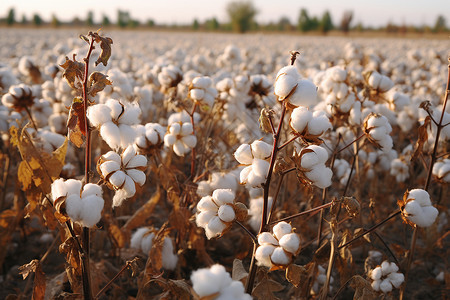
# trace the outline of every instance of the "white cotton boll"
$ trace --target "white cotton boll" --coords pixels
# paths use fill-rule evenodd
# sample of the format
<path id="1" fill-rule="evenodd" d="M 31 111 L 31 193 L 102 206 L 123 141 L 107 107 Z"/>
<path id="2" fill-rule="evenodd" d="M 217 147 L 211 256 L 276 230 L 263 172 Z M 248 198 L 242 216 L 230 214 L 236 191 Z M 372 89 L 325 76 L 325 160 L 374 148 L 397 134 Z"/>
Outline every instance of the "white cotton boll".
<path id="1" fill-rule="evenodd" d="M 113 186 L 117 188 L 121 188 L 125 182 L 125 180 L 127 176 L 124 172 L 119 170 L 119 171 L 114 172 L 108 179 L 108 180 Z"/>
<path id="2" fill-rule="evenodd" d="M 116 207 L 120 206 L 127 197 L 127 192 L 125 190 L 121 189 L 120 189 L 118 190 L 117 190 L 113 198 L 113 203 L 112 207 Z"/>
<path id="3" fill-rule="evenodd" d="M 219 208 L 218 207 L 213 201 L 211 196 L 205 196 L 201 198 L 197 205 L 197 210 L 200 211 L 215 211 Z"/>
<path id="4" fill-rule="evenodd" d="M 328 118 L 325 114 L 326 113 L 322 112 L 318 111 L 314 112 L 314 117 L 309 121 L 308 126 L 308 132 L 313 135 L 320 135 L 324 133 L 327 130 L 332 128 L 331 124 Z"/>
<path id="5" fill-rule="evenodd" d="M 101 197 L 103 193 L 102 189 L 99 185 L 91 183 L 86 183 L 83 188 L 82 195 L 80 196 L 85 197 L 90 195 L 94 195 L 100 197 Z"/>
<path id="6" fill-rule="evenodd" d="M 146 176 L 144 172 L 140 170 L 134 169 L 130 169 L 126 171 L 126 174 L 132 178 L 134 182 L 141 186 L 145 183 L 146 179 Z"/>
<path id="7" fill-rule="evenodd" d="M 292 226 L 289 224 L 283 221 L 276 224 L 273 228 L 273 232 L 276 238 L 279 240 L 285 235 L 292 232 Z"/>
<path id="8" fill-rule="evenodd" d="M 88 227 L 92 227 L 99 222 L 101 218 L 101 214 L 104 204 L 103 198 L 93 195 L 82 198 L 82 204 L 81 221 L 84 226 Z"/>
<path id="9" fill-rule="evenodd" d="M 292 91 L 292 90 L 296 88 L 298 84 L 298 81 L 296 77 L 293 77 L 285 74 L 281 74 L 276 80 L 274 86 L 274 94 L 279 97 L 278 98 L 280 101 L 285 99 Z"/>
<path id="10" fill-rule="evenodd" d="M 215 216 L 216 216 L 217 210 L 205 210 L 196 214 L 196 225 L 199 227 L 206 228 L 207 225 L 210 220 Z"/>
<path id="11" fill-rule="evenodd" d="M 181 129 L 182 125 L 183 124 L 181 124 L 177 122 L 178 123 L 174 123 L 170 125 L 169 130 L 168 130 L 170 134 L 175 135 L 176 135 L 180 134 Z"/>
<path id="12" fill-rule="evenodd" d="M 151 249 L 153 244 L 153 240 L 155 236 L 155 233 L 147 231 L 143 236 L 141 241 L 141 245 L 140 248 L 144 254 L 148 255 Z"/>
<path id="13" fill-rule="evenodd" d="M 128 146 L 123 152 L 121 156 L 122 158 L 122 162 L 124 166 L 128 166 L 127 165 L 132 158 L 136 156 L 136 151 L 133 146 Z"/>
<path id="14" fill-rule="evenodd" d="M 119 122 L 123 124 L 127 124 L 130 125 L 138 123 L 141 112 L 141 110 L 138 104 L 129 104 L 125 106 L 125 109 L 123 113 L 120 117 Z"/>
<path id="15" fill-rule="evenodd" d="M 119 154 L 113 151 L 110 151 L 103 155 L 102 154 L 102 159 L 108 161 L 110 160 L 115 162 L 120 165 L 122 162 L 121 158 Z"/>
<path id="16" fill-rule="evenodd" d="M 255 258 L 260 266 L 272 267 L 272 262 L 270 258 L 270 257 L 276 248 L 275 246 L 266 244 L 264 245 L 260 245 L 256 250 L 255 254 Z"/>
<path id="17" fill-rule="evenodd" d="M 261 159 L 265 159 L 271 156 L 272 150 L 272 146 L 269 144 L 265 142 L 259 140 L 255 140 L 250 146 L 251 146 L 251 150 L 254 157 L 255 158 Z"/>
<path id="18" fill-rule="evenodd" d="M 308 108 L 303 106 L 299 106 L 292 111 L 290 119 L 290 126 L 298 133 L 302 133 L 312 118 L 313 116 L 312 112 L 311 112 L 307 109 Z"/>
<path id="19" fill-rule="evenodd" d="M 382 92 L 386 92 L 390 90 L 394 85 L 394 83 L 391 79 L 384 75 L 381 75 L 381 80 L 380 80 L 378 89 Z"/>
<path id="20" fill-rule="evenodd" d="M 195 88 L 196 89 L 191 89 L 189 92 L 190 97 L 196 100 L 203 99 L 205 95 L 205 91 L 203 89 L 199 89 Z"/>
<path id="21" fill-rule="evenodd" d="M 375 71 L 372 71 L 368 80 L 368 83 L 372 88 L 377 89 L 380 83 L 381 79 L 381 74 Z"/>
<path id="22" fill-rule="evenodd" d="M 193 132 L 193 128 L 192 123 L 185 122 L 187 123 L 183 123 L 180 129 L 180 134 L 184 136 L 189 135 L 191 135 Z"/>
<path id="23" fill-rule="evenodd" d="M 81 192 L 82 185 L 81 181 L 73 179 L 69 179 L 65 181 L 65 187 L 67 191 L 67 195 L 75 194 L 76 195 L 79 197 Z"/>
<path id="24" fill-rule="evenodd" d="M 307 152 L 301 156 L 301 161 L 300 163 L 302 168 L 307 169 L 305 170 L 310 170 L 315 166 L 320 163 L 318 155 L 314 152 Z"/>
<path id="25" fill-rule="evenodd" d="M 220 235 L 227 226 L 224 222 L 222 222 L 218 216 L 213 216 L 215 217 L 212 217 L 206 226 L 205 230 L 206 230 L 207 235 L 208 239 L 211 239 L 213 237 Z"/>
<path id="26" fill-rule="evenodd" d="M 96 104 L 98 105 L 89 106 L 87 110 L 87 116 L 91 124 L 96 127 L 111 121 L 111 108 L 104 104 Z"/>
<path id="27" fill-rule="evenodd" d="M 230 204 L 234 202 L 235 197 L 235 193 L 230 189 L 217 189 L 213 192 L 212 197 L 217 205 L 219 206 L 230 203 Z"/>
<path id="28" fill-rule="evenodd" d="M 383 273 L 381 267 L 378 267 L 374 269 L 371 272 L 371 279 L 376 280 L 380 280 L 383 275 Z"/>
<path id="29" fill-rule="evenodd" d="M 392 290 L 392 286 L 391 282 L 387 279 L 383 279 L 385 280 L 382 280 L 379 287 L 382 292 L 384 293 L 391 292 Z"/>
<path id="30" fill-rule="evenodd" d="M 319 165 L 314 167 L 314 169 L 306 174 L 309 180 L 310 179 L 313 183 L 313 184 L 319 188 L 324 188 L 328 187 L 332 184 L 331 179 L 333 174 L 331 169 L 323 165 Z"/>
<path id="31" fill-rule="evenodd" d="M 300 246 L 300 240 L 299 236 L 295 233 L 288 233 L 283 236 L 279 241 L 280 246 L 286 251 L 292 253 L 292 254 L 296 254 Z"/>
<path id="32" fill-rule="evenodd" d="M 127 175 L 125 175 L 125 181 L 123 186 L 122 189 L 126 192 L 127 198 L 133 197 L 136 191 L 136 187 L 135 183 L 131 177 Z"/>
<path id="33" fill-rule="evenodd" d="M 118 126 L 112 122 L 108 122 L 103 124 L 100 128 L 100 134 L 103 139 L 112 149 L 116 149 L 119 148 L 121 141 L 120 142 L 121 137 L 121 133 Z"/>
<path id="34" fill-rule="evenodd" d="M 241 164 L 248 165 L 252 164 L 253 158 L 253 157 L 250 144 L 244 144 L 240 145 L 236 151 L 235 150 L 234 156 L 239 163 Z"/>
<path id="35" fill-rule="evenodd" d="M 147 159 L 145 156 L 141 155 L 136 155 L 131 158 L 126 166 L 128 168 L 133 168 L 146 167 L 147 165 Z"/>
<path id="36" fill-rule="evenodd" d="M 180 156 L 184 156 L 190 150 L 181 140 L 177 140 L 173 146 L 173 151 L 174 151 L 176 155 Z"/>
<path id="37" fill-rule="evenodd" d="M 251 165 L 242 169 L 240 173 L 240 183 L 243 184 L 247 184 L 248 182 L 249 176 L 252 172 L 252 165 Z"/>
<path id="38" fill-rule="evenodd" d="M 66 211 L 67 215 L 71 218 L 71 220 L 75 222 L 80 221 L 83 208 L 83 207 L 80 196 L 75 194 L 70 194 L 66 199 L 65 206 L 66 204 Z"/>
<path id="39" fill-rule="evenodd" d="M 320 146 L 314 145 L 312 145 L 306 148 L 307 149 L 312 149 L 318 157 L 320 163 L 325 163 L 328 159 L 328 153 L 326 149 Z"/>
<path id="40" fill-rule="evenodd" d="M 282 247 L 278 247 L 276 248 L 275 248 L 271 256 L 272 263 L 276 265 L 283 265 L 285 266 L 291 263 L 291 257 L 286 254 Z"/>
<path id="41" fill-rule="evenodd" d="M 216 298 L 213 300 L 251 300 L 252 298 L 250 295 L 245 293 L 245 291 L 243 283 L 239 281 L 233 281 L 230 285 L 222 289 L 220 295 Z"/>
<path id="42" fill-rule="evenodd" d="M 119 124 L 120 136 L 120 144 L 121 148 L 126 148 L 131 145 L 132 145 L 137 135 L 137 134 L 136 130 L 132 127 L 128 125 L 124 124 Z"/>
<path id="43" fill-rule="evenodd" d="M 298 84 L 296 89 L 289 99 L 289 103 L 295 106 L 301 106 L 299 105 L 308 106 L 312 106 L 318 103 L 317 90 L 317 88 L 312 81 L 306 79 L 302 79 L 298 81 Z"/>
<path id="44" fill-rule="evenodd" d="M 270 166 L 270 163 L 265 160 L 255 158 L 253 161 L 252 166 L 252 171 L 256 176 L 261 177 L 265 179 L 267 176 L 268 171 Z"/>
<path id="45" fill-rule="evenodd" d="M 100 170 L 103 176 L 107 177 L 106 176 L 111 173 L 119 170 L 120 168 L 120 164 L 119 164 L 115 161 L 108 160 L 110 161 L 106 161 L 100 165 Z"/>
<path id="46" fill-rule="evenodd" d="M 428 192 L 422 189 L 413 189 L 409 191 L 408 195 L 408 199 L 413 199 L 418 202 L 421 206 L 426 206 L 431 205 L 431 202 L 430 197 Z"/>
<path id="47" fill-rule="evenodd" d="M 232 222 L 235 218 L 236 217 L 234 209 L 229 205 L 221 205 L 219 208 L 218 212 L 218 216 L 222 221 L 227 222 Z"/>
<path id="48" fill-rule="evenodd" d="M 196 146 L 197 140 L 196 136 L 192 135 L 187 135 L 189 136 L 184 136 L 182 139 L 183 144 L 189 148 L 194 148 Z"/>
<path id="49" fill-rule="evenodd" d="M 130 242 L 130 247 L 136 249 L 141 249 L 141 242 L 144 235 L 144 234 L 148 232 L 148 228 L 146 227 L 142 227 L 132 234 Z"/>
<path id="50" fill-rule="evenodd" d="M 271 233 L 267 232 L 263 232 L 258 235 L 258 244 L 263 245 L 269 244 L 270 245 L 278 246 L 279 244 L 277 240 Z"/>
<path id="51" fill-rule="evenodd" d="M 192 80 L 192 85 L 196 88 L 205 89 L 212 85 L 212 81 L 210 77 L 203 76 L 201 77 L 197 77 Z"/>
<path id="52" fill-rule="evenodd" d="M 166 237 L 163 244 L 162 251 L 162 267 L 168 270 L 174 270 L 176 266 L 178 261 L 178 257 L 174 252 L 173 240 L 171 238 L 167 237 Z"/>
<path id="53" fill-rule="evenodd" d="M 227 285 L 232 281 L 229 275 L 225 270 L 223 266 L 216 264 L 209 269 L 205 268 L 194 271 L 191 276 L 191 280 L 193 284 L 193 288 L 194 290 L 200 298 L 215 294 L 219 292 L 224 284 L 227 283 Z M 228 278 L 226 275 L 224 274 L 228 274 Z"/>
<path id="54" fill-rule="evenodd" d="M 389 279 L 391 283 L 395 288 L 399 288 L 404 281 L 404 275 L 401 273 L 392 273 L 388 275 L 388 279 Z"/>
<path id="55" fill-rule="evenodd" d="M 63 178 L 59 178 L 52 183 L 51 188 L 51 193 L 53 202 L 57 199 L 67 194 L 67 191 L 65 183 Z"/>

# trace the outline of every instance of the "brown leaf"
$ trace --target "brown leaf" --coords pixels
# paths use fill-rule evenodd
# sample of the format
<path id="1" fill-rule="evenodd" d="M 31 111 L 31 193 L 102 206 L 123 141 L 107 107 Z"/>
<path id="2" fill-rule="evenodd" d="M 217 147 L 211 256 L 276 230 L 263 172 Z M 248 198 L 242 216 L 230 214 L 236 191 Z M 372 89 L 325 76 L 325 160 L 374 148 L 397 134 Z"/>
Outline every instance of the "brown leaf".
<path id="1" fill-rule="evenodd" d="M 341 202 L 342 200 L 342 205 L 344 206 L 348 213 L 351 217 L 355 217 L 359 214 L 361 209 L 360 204 L 356 199 L 355 197 L 342 197 Z"/>
<path id="2" fill-rule="evenodd" d="M 282 290 L 286 287 L 276 281 L 270 279 L 266 271 L 261 271 L 262 275 L 261 278 L 256 286 L 253 291 L 252 295 L 256 297 L 258 299 L 271 300 L 275 300 L 280 299 L 272 293 L 277 292 Z"/>
<path id="3" fill-rule="evenodd" d="M 105 66 L 107 66 L 108 61 L 111 55 L 111 44 L 113 44 L 113 40 L 111 38 L 107 37 L 103 37 L 98 34 L 98 32 L 94 32 L 96 33 L 90 33 L 89 35 L 93 37 L 95 42 L 100 44 L 100 46 L 102 50 L 99 57 L 95 63 L 96 66 L 101 63 Z"/>
<path id="4" fill-rule="evenodd" d="M 130 232 L 134 229 L 142 226 L 145 222 L 151 215 L 161 198 L 161 191 L 159 187 L 158 187 L 156 191 L 147 202 L 136 211 L 133 215 L 125 224 L 122 228 L 125 231 Z"/>
<path id="5" fill-rule="evenodd" d="M 59 252 L 62 253 L 66 254 L 66 261 L 70 264 L 70 268 L 74 269 L 69 272 L 68 271 L 68 276 L 72 274 L 73 275 L 80 276 L 81 274 L 81 260 L 79 256 L 79 254 L 78 247 L 74 238 L 70 237 L 66 239 L 66 241 L 59 246 Z"/>
<path id="6" fill-rule="evenodd" d="M 428 127 L 432 128 L 431 127 L 431 120 L 430 116 L 427 116 L 424 121 L 424 122 L 418 129 L 418 139 L 416 142 L 415 148 L 413 153 L 410 159 L 410 161 L 412 161 L 416 160 L 419 155 L 423 152 L 423 145 L 427 142 L 428 138 Z"/>
<path id="7" fill-rule="evenodd" d="M 297 288 L 299 287 L 300 283 L 303 283 L 307 281 L 309 274 L 308 270 L 305 267 L 293 264 L 292 264 L 287 267 L 285 276 L 287 280 Z"/>
<path id="8" fill-rule="evenodd" d="M 20 273 L 23 277 L 23 279 L 26 279 L 30 273 L 35 273 L 33 292 L 32 299 L 41 300 L 39 299 L 44 299 L 46 286 L 46 282 L 45 275 L 42 270 L 39 260 L 35 259 L 36 260 L 33 260 L 29 263 L 20 267 L 19 268 Z"/>
<path id="9" fill-rule="evenodd" d="M 92 73 L 89 77 L 89 81 L 88 82 L 89 89 L 88 93 L 93 97 L 95 97 L 98 92 L 102 91 L 105 87 L 107 85 L 111 85 L 112 83 L 111 81 L 107 79 L 108 76 L 102 73 L 96 71 Z"/>
<path id="10" fill-rule="evenodd" d="M 248 273 L 245 269 L 243 265 L 241 260 L 237 259 L 234 259 L 233 264 L 232 275 L 232 279 L 236 281 L 241 281 L 244 283 L 245 283 Z"/>
<path id="11" fill-rule="evenodd" d="M 369 281 L 358 275 L 354 275 L 352 280 L 351 285 L 355 290 L 355 293 L 353 299 L 356 300 L 373 300 L 378 299 L 377 293 L 373 290 Z"/>
<path id="12" fill-rule="evenodd" d="M 6 256 L 8 249 L 7 245 L 11 242 L 12 236 L 19 221 L 21 217 L 16 210 L 11 209 L 7 209 L 0 213 L 0 245 L 4 245 L 0 249 L 0 265 L 3 265 L 4 260 Z"/>
<path id="13" fill-rule="evenodd" d="M 85 67 L 83 63 L 76 61 L 75 56 L 74 54 L 73 60 L 70 60 L 66 55 L 66 61 L 61 65 L 60 65 L 64 70 L 63 75 L 62 75 L 67 81 L 70 86 L 74 89 L 77 89 L 81 87 L 75 85 L 77 79 L 82 82 L 84 75 Z"/>
<path id="14" fill-rule="evenodd" d="M 41 149 L 36 148 L 26 130 L 28 126 L 27 124 L 21 131 L 19 136 L 19 130 L 13 126 L 10 130 L 11 138 L 13 142 L 19 149 L 22 159 L 21 165 L 18 170 L 18 179 L 22 185 L 22 189 L 26 191 L 35 187 L 39 189 L 42 193 L 46 194 L 50 193 L 50 187 L 53 181 L 58 178 L 64 164 L 67 147 L 67 138 L 62 146 L 50 154 Z"/>
<path id="15" fill-rule="evenodd" d="M 79 148 L 83 145 L 85 141 L 86 131 L 84 107 L 83 100 L 77 96 L 73 101 L 69 111 L 68 119 L 67 124 L 68 132 L 68 136 L 70 140 L 73 144 Z"/>
<path id="16" fill-rule="evenodd" d="M 153 242 L 152 247 L 149 254 L 149 258 L 147 262 L 146 269 L 146 271 L 152 270 L 150 274 L 156 274 L 156 272 L 159 272 L 162 268 L 162 250 L 165 238 L 169 235 L 170 231 L 167 227 L 167 223 L 165 223 L 157 233 L 156 232 L 154 239 L 153 237 Z M 151 261 L 150 265 L 148 262 Z"/>

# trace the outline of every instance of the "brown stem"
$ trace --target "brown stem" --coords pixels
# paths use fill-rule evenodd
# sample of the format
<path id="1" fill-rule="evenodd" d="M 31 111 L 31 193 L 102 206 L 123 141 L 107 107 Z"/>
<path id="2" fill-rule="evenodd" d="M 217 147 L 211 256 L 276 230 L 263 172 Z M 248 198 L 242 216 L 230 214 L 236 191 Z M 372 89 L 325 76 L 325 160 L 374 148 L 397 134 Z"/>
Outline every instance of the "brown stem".
<path id="1" fill-rule="evenodd" d="M 238 221 L 235 220 L 235 223 L 241 227 L 252 240 L 254 244 L 257 244 L 258 242 L 257 237 L 246 228 L 243 224 Z"/>
<path id="2" fill-rule="evenodd" d="M 98 292 L 94 298 L 94 299 L 98 299 L 109 287 L 124 271 L 130 267 L 132 263 L 136 260 L 136 258 L 134 259 L 126 262 L 126 263 L 122 268 L 107 284 Z"/>
<path id="3" fill-rule="evenodd" d="M 193 179 L 195 175 L 195 165 L 196 155 L 195 146 L 192 150 L 191 163 L 191 173 L 190 177 Z M 193 133 L 195 136 L 195 125 L 194 116 L 196 109 L 198 105 L 197 102 L 195 102 L 191 112 L 189 114 L 191 122 L 193 129 Z"/>
<path id="4" fill-rule="evenodd" d="M 36 131 L 37 133 L 38 129 L 37 127 L 36 124 L 33 119 L 30 111 L 28 107 L 25 107 L 25 110 L 28 116 L 33 127 Z"/>
<path id="5" fill-rule="evenodd" d="M 330 207 L 333 203 L 334 202 L 330 202 L 323 205 L 316 207 L 312 209 L 295 214 L 278 220 L 274 221 L 268 224 L 271 226 L 280 222 L 284 221 L 288 221 L 298 217 L 312 213 L 317 212 L 323 209 Z"/>
<path id="6" fill-rule="evenodd" d="M 295 140 L 301 136 L 297 135 L 293 137 L 284 143 L 280 146 L 279 145 L 279 150 L 283 149 L 285 147 Z"/>
<path id="7" fill-rule="evenodd" d="M 353 144 L 358 141 L 362 138 L 366 136 L 365 135 L 364 133 L 357 138 L 351 142 L 349 144 L 345 146 L 341 149 L 336 152 L 339 153 L 343 151 Z"/>

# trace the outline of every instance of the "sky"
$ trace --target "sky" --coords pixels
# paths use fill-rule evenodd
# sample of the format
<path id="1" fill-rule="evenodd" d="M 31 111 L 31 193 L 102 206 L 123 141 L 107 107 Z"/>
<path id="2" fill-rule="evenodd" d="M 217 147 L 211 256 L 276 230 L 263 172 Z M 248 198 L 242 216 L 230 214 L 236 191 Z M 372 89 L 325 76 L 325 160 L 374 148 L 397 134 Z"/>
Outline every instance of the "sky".
<path id="1" fill-rule="evenodd" d="M 117 20 L 117 9 L 128 11 L 133 18 L 144 22 L 149 19 L 153 19 L 158 24 L 190 24 L 195 18 L 201 22 L 209 18 L 215 17 L 221 22 L 227 22 L 226 5 L 233 0 L 89 0 L 77 0 L 73 1 L 55 0 L 0 0 L 0 16 L 4 17 L 10 8 L 15 8 L 16 20 L 21 20 L 22 15 L 26 15 L 29 20 L 34 13 L 39 13 L 44 20 L 50 20 L 53 13 L 62 21 L 71 21 L 76 15 L 81 19 L 85 19 L 89 10 L 94 11 L 94 20 L 100 22 L 102 15 L 107 15 L 113 23 Z M 353 25 L 360 22 L 366 26 L 380 26 L 388 23 L 412 25 L 434 25 L 436 19 L 439 14 L 444 16 L 447 20 L 447 26 L 450 25 L 450 0 L 318 0 L 310 1 L 288 0 L 253 0 L 253 3 L 258 10 L 257 21 L 261 23 L 276 22 L 282 17 L 287 17 L 296 25 L 301 8 L 306 8 L 310 16 L 321 16 L 325 10 L 329 10 L 334 23 L 338 24 L 345 10 L 354 11 Z"/>

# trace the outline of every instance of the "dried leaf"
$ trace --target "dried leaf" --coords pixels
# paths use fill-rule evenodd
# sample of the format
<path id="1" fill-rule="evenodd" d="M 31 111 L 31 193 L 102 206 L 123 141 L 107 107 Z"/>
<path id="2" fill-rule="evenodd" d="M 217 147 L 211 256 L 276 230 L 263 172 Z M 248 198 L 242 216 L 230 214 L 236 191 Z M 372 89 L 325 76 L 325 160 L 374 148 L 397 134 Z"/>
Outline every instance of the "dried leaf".
<path id="1" fill-rule="evenodd" d="M 424 122 L 418 129 L 418 140 L 417 140 L 413 154 L 410 159 L 410 161 L 412 161 L 416 160 L 419 155 L 423 152 L 423 146 L 426 142 L 428 139 L 428 127 L 432 128 L 431 127 L 431 120 L 430 116 L 427 116 L 424 121 Z"/>
<path id="2" fill-rule="evenodd" d="M 372 289 L 370 282 L 358 275 L 354 275 L 351 284 L 351 286 L 355 289 L 355 293 L 353 299 L 356 300 L 373 300 L 378 299 L 377 293 Z"/>
<path id="3" fill-rule="evenodd" d="M 293 264 L 292 264 L 287 267 L 285 276 L 287 280 L 297 288 L 299 287 L 300 283 L 306 282 L 308 278 L 309 274 L 308 270 L 305 267 Z"/>
<path id="4" fill-rule="evenodd" d="M 84 75 L 85 67 L 83 63 L 76 61 L 75 56 L 74 54 L 73 60 L 70 60 L 66 55 L 66 61 L 61 65 L 60 65 L 64 70 L 63 74 L 62 76 L 66 79 L 68 83 L 73 89 L 77 89 L 81 87 L 75 85 L 77 79 L 82 82 Z"/>
<path id="5" fill-rule="evenodd" d="M 122 228 L 125 231 L 130 232 L 134 229 L 139 227 L 143 225 L 147 219 L 148 218 L 150 217 L 153 211 L 160 200 L 161 198 L 161 191 L 159 187 L 156 191 L 148 201 L 136 211 L 133 215 L 126 223 Z"/>
<path id="6" fill-rule="evenodd" d="M 78 247 L 74 238 L 70 237 L 65 240 L 66 241 L 59 246 L 59 252 L 62 253 L 66 254 L 66 261 L 70 264 L 70 268 L 74 269 L 69 272 L 68 273 L 68 277 L 71 273 L 73 275 L 80 276 L 81 274 L 81 260 L 79 254 Z"/>
<path id="7" fill-rule="evenodd" d="M 86 117 L 84 111 L 84 107 L 83 100 L 77 96 L 73 101 L 69 111 L 68 119 L 67 124 L 68 132 L 68 136 L 70 140 L 73 144 L 79 148 L 83 145 L 85 141 L 86 131 L 85 119 Z"/>
<path id="8" fill-rule="evenodd" d="M 342 204 L 345 208 L 350 216 L 353 217 L 357 216 L 360 212 L 361 209 L 360 204 L 356 199 L 355 197 L 342 197 L 341 202 L 342 200 Z"/>
<path id="9" fill-rule="evenodd" d="M 58 178 L 64 164 L 67 147 L 67 138 L 62 146 L 50 154 L 41 149 L 36 148 L 30 138 L 26 130 L 28 125 L 26 125 L 21 131 L 20 135 L 18 134 L 19 130 L 14 126 L 10 129 L 11 139 L 13 140 L 13 144 L 18 147 L 22 158 L 22 161 L 18 169 L 18 180 L 21 182 L 23 191 L 29 190 L 34 187 L 38 188 L 42 193 L 46 194 L 50 193 L 50 187 L 53 181 Z"/>
<path id="10" fill-rule="evenodd" d="M 149 274 L 155 274 L 162 269 L 162 250 L 165 238 L 169 235 L 170 231 L 167 227 L 167 222 L 161 228 L 155 235 L 153 242 L 152 247 L 149 254 L 149 258 L 146 265 L 146 272 Z"/>
<path id="11" fill-rule="evenodd" d="M 271 300 L 275 300 L 280 299 L 272 293 L 277 292 L 282 290 L 286 287 L 285 286 L 273 280 L 269 279 L 269 277 L 267 273 L 263 271 L 264 272 L 261 279 L 256 286 L 253 291 L 252 295 L 256 297 L 258 299 Z"/>
<path id="12" fill-rule="evenodd" d="M 112 39 L 108 37 L 104 37 L 100 36 L 97 32 L 93 33 L 90 33 L 96 43 L 100 43 L 100 46 L 102 50 L 99 57 L 95 63 L 96 66 L 101 63 L 105 66 L 107 66 L 107 63 L 111 55 L 111 44 L 113 44 L 113 40 Z"/>
<path id="13" fill-rule="evenodd" d="M 20 273 L 23 277 L 23 279 L 26 279 L 30 273 L 35 273 L 33 292 L 32 299 L 44 299 L 46 286 L 46 282 L 45 275 L 42 270 L 39 260 L 35 259 L 36 260 L 33 260 L 29 263 L 20 267 L 19 268 Z"/>
<path id="14" fill-rule="evenodd" d="M 0 213 L 0 245 L 9 245 L 16 227 L 18 222 L 21 217 L 16 210 L 11 209 L 7 209 Z M 8 250 L 8 247 L 2 246 L 0 249 L 0 264 L 2 266 Z"/>
<path id="15" fill-rule="evenodd" d="M 89 81 L 88 82 L 89 89 L 88 93 L 93 97 L 95 97 L 97 93 L 103 90 L 106 86 L 107 85 L 111 85 L 112 83 L 111 81 L 107 79 L 108 76 L 102 73 L 96 71 L 92 73 L 89 77 Z"/>
<path id="16" fill-rule="evenodd" d="M 241 281 L 244 283 L 247 276 L 248 276 L 248 272 L 245 269 L 243 265 L 241 260 L 237 259 L 234 259 L 233 264 L 232 275 L 232 279 L 236 281 Z"/>

